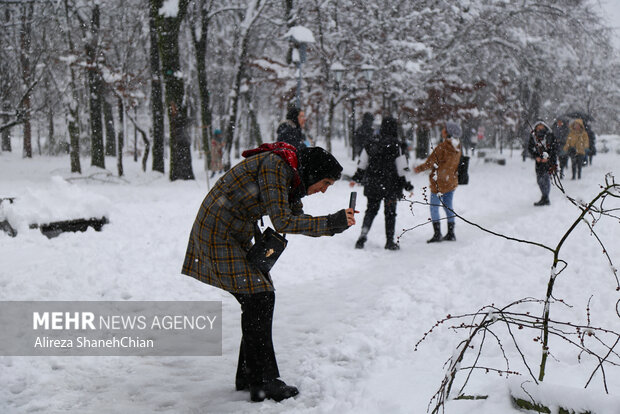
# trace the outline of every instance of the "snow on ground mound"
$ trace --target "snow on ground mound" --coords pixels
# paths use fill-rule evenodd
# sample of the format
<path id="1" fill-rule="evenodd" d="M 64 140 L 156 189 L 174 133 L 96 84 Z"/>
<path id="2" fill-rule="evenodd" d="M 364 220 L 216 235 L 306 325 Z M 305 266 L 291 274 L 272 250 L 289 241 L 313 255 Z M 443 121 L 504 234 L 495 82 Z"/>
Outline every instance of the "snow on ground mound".
<path id="1" fill-rule="evenodd" d="M 7 220 L 18 231 L 27 229 L 32 224 L 45 224 L 57 221 L 63 221 L 84 218 L 100 218 L 104 216 L 109 217 L 111 203 L 107 198 L 91 192 L 82 186 L 71 184 L 59 176 L 53 176 L 46 185 L 35 187 L 27 187 L 20 193 L 9 195 L 15 198 L 13 203 L 3 202 L 0 206 L 0 221 Z"/>

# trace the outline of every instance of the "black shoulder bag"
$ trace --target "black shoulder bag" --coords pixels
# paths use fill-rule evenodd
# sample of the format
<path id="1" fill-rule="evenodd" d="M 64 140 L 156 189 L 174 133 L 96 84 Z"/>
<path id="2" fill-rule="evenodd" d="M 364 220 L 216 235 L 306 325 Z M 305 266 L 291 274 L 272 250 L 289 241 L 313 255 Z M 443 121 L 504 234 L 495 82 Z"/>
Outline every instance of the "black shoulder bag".
<path id="1" fill-rule="evenodd" d="M 470 157 L 463 155 L 461 150 L 461 155 L 459 163 L 457 168 L 458 184 L 461 185 L 466 185 L 469 181 L 468 168 Z"/>
<path id="2" fill-rule="evenodd" d="M 254 244 L 246 254 L 246 260 L 260 270 L 263 275 L 268 276 L 269 272 L 276 262 L 286 247 L 288 242 L 283 234 L 282 236 L 269 226 L 262 232 L 256 221 L 254 224 Z M 258 181 L 258 172 L 264 160 L 261 160 L 257 170 L 257 183 Z"/>
<path id="3" fill-rule="evenodd" d="M 278 233 L 270 227 L 267 227 L 262 233 L 257 223 L 254 223 L 254 236 L 255 242 L 246 255 L 247 260 L 265 275 L 267 275 L 278 259 L 286 247 L 288 242 L 284 236 Z"/>

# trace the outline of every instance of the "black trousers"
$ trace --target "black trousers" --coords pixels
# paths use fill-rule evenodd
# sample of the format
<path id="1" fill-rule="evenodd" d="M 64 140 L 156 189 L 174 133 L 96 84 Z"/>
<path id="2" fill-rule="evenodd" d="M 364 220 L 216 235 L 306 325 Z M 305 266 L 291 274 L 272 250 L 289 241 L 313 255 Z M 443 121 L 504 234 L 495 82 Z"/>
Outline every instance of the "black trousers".
<path id="1" fill-rule="evenodd" d="M 577 171 L 577 179 L 581 179 L 582 166 L 584 165 L 585 157 L 585 155 L 583 155 L 577 154 L 576 156 L 572 157 L 571 156 L 571 160 L 572 178 L 574 179 Z"/>
<path id="2" fill-rule="evenodd" d="M 280 376 L 273 346 L 272 337 L 272 324 L 275 301 L 275 292 L 261 292 L 253 294 L 233 294 L 241 306 L 242 313 L 241 318 L 242 337 L 240 346 L 238 366 L 236 376 L 236 384 L 258 385 L 265 381 L 277 378 Z"/>
<path id="3" fill-rule="evenodd" d="M 392 240 L 395 233 L 397 199 L 393 199 L 378 197 L 367 197 L 367 207 L 363 221 L 362 228 L 362 233 L 364 237 L 367 234 L 371 227 L 372 223 L 378 212 L 382 200 L 384 200 L 385 230 L 387 240 Z"/>

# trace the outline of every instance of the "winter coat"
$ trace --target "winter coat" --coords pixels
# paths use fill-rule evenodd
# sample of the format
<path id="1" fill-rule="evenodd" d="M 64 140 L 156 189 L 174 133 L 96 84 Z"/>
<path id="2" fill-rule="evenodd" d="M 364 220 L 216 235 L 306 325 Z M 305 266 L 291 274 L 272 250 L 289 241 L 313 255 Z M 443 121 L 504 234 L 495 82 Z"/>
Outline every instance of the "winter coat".
<path id="1" fill-rule="evenodd" d="M 415 172 L 421 172 L 431 168 L 431 172 L 429 177 L 430 189 L 431 193 L 447 193 L 456 189 L 458 185 L 458 180 L 457 169 L 460 161 L 461 153 L 461 148 L 460 141 L 455 138 L 448 137 L 441 142 L 432 152 L 424 163 L 415 168 Z"/>
<path id="2" fill-rule="evenodd" d="M 596 155 L 596 136 L 594 132 L 590 127 L 586 125 L 586 132 L 588 136 L 588 140 L 589 144 L 588 153 L 590 155 Z"/>
<path id="3" fill-rule="evenodd" d="M 555 138 L 558 152 L 562 151 L 562 154 L 557 154 L 562 156 L 564 152 L 563 148 L 566 142 L 569 131 L 568 125 L 567 121 L 562 120 L 562 126 L 560 126 L 556 123 L 554 123 L 552 131 Z"/>
<path id="4" fill-rule="evenodd" d="M 548 162 L 542 162 L 536 161 L 535 166 L 536 171 L 538 174 L 547 173 L 551 173 L 555 168 L 557 161 L 557 146 L 556 139 L 550 128 L 545 124 L 540 122 L 535 125 L 534 130 L 539 125 L 543 125 L 545 128 L 545 135 L 541 138 L 537 137 L 534 132 L 530 134 L 528 145 L 528 152 L 533 159 L 539 158 L 542 159 L 546 158 Z"/>
<path id="5" fill-rule="evenodd" d="M 300 149 L 306 147 L 305 141 L 305 137 L 300 127 L 296 125 L 293 121 L 289 120 L 285 120 L 278 126 L 277 131 L 277 142 L 284 142 L 294 146 L 295 148 Z"/>
<path id="6" fill-rule="evenodd" d="M 268 215 L 276 231 L 282 233 L 296 233 L 314 237 L 331 235 L 343 229 L 327 216 L 315 217 L 303 214 L 303 207 L 300 197 L 292 191 L 297 173 L 284 159 L 274 153 L 262 153 L 246 159 L 235 166 L 220 178 L 201 204 L 190 234 L 182 272 L 203 282 L 234 293 L 247 294 L 274 290 L 271 280 L 246 260 L 246 253 L 252 245 L 254 224 L 264 215 Z"/>
<path id="7" fill-rule="evenodd" d="M 365 145 L 373 140 L 374 135 L 373 124 L 374 119 L 372 114 L 365 114 L 362 120 L 362 125 L 358 127 L 354 134 L 353 142 L 354 150 L 356 156 L 360 155 L 363 150 Z"/>
<path id="8" fill-rule="evenodd" d="M 357 182 L 361 183 L 364 187 L 364 195 L 369 198 L 400 199 L 403 195 L 403 188 L 407 183 L 404 177 L 404 171 L 397 164 L 397 160 L 401 155 L 401 144 L 395 136 L 374 136 L 371 140 L 367 142 L 361 154 L 358 164 L 358 168 L 352 179 Z"/>
<path id="9" fill-rule="evenodd" d="M 577 155 L 585 155 L 586 151 L 589 147 L 589 139 L 582 120 L 581 119 L 577 119 L 570 123 L 570 131 L 568 135 L 566 143 L 563 149 L 570 154 L 573 147 Z M 579 130 L 579 124 L 582 127 Z"/>

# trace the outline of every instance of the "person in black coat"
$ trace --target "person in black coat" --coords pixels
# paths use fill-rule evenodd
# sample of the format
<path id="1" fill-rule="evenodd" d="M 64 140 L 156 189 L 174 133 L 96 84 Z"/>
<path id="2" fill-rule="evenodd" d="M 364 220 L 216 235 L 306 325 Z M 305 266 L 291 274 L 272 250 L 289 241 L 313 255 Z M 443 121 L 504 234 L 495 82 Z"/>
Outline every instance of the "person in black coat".
<path id="1" fill-rule="evenodd" d="M 562 119 L 558 119 L 554 122 L 552 131 L 554 136 L 556 140 L 556 144 L 558 155 L 560 171 L 560 178 L 564 178 L 564 168 L 566 168 L 568 164 L 569 155 L 562 149 L 566 142 L 569 133 L 568 122 Z"/>
<path id="2" fill-rule="evenodd" d="M 357 241 L 355 247 L 359 249 L 363 248 L 373 221 L 377 214 L 382 200 L 384 201 L 385 226 L 386 240 L 385 249 L 398 250 L 400 246 L 394 242 L 397 200 L 403 197 L 403 190 L 412 191 L 413 187 L 405 178 L 404 174 L 407 168 L 406 160 L 402 152 L 401 144 L 398 138 L 398 128 L 397 121 L 391 117 L 385 117 L 382 122 L 379 134 L 365 144 L 359 160 L 357 170 L 353 177 L 352 186 L 357 182 L 364 186 L 364 194 L 368 200 L 360 237 Z"/>
<path id="3" fill-rule="evenodd" d="M 353 159 L 360 156 L 365 144 L 373 139 L 374 133 L 373 127 L 374 117 L 372 114 L 373 113 L 365 112 L 362 118 L 362 125 L 358 127 L 354 134 L 353 141 Z"/>
<path id="4" fill-rule="evenodd" d="M 596 156 L 596 136 L 589 122 L 584 122 L 584 126 L 587 134 L 588 135 L 589 147 L 586 153 L 586 160 L 588 165 L 592 165 L 592 159 L 595 154 Z"/>
<path id="5" fill-rule="evenodd" d="M 307 147 L 305 143 L 305 137 L 302 130 L 306 120 L 304 111 L 292 104 L 287 111 L 286 118 L 277 128 L 277 142 L 284 142 L 294 146 L 298 150 Z"/>
<path id="6" fill-rule="evenodd" d="M 549 195 L 550 189 L 550 176 L 556 170 L 557 166 L 556 162 L 557 158 L 557 145 L 556 140 L 549 126 L 540 120 L 534 125 L 534 129 L 530 135 L 528 146 L 528 150 L 532 158 L 535 159 L 535 167 L 537 182 L 542 194 L 541 199 L 533 204 L 536 206 L 550 205 Z"/>

